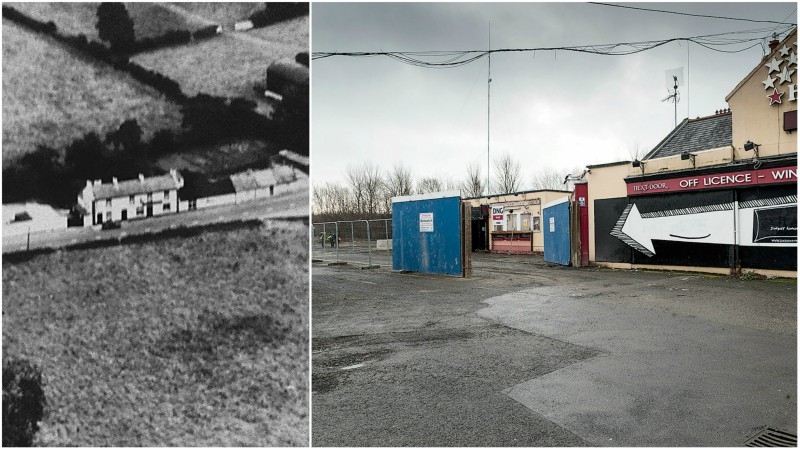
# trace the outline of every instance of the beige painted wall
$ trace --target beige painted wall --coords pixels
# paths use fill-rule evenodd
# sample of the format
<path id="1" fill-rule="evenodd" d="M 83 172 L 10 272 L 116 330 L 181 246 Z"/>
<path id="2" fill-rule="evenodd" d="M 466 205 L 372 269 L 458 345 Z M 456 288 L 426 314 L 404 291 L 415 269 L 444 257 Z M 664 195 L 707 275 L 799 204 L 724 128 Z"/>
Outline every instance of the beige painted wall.
<path id="1" fill-rule="evenodd" d="M 796 29 L 770 53 L 726 98 L 733 113 L 733 144 L 737 151 L 737 159 L 745 159 L 752 158 L 753 152 L 744 152 L 743 147 L 745 142 L 749 140 L 760 145 L 759 156 L 783 155 L 797 152 L 797 131 L 789 133 L 783 131 L 783 112 L 797 110 L 797 101 L 790 101 L 790 85 L 797 86 L 799 77 L 796 64 L 790 67 L 796 71 L 791 76 L 791 81 L 781 84 L 774 70 L 771 76 L 777 78 L 774 84 L 779 92 L 784 92 L 780 103 L 771 105 L 767 95 L 773 92 L 772 88 L 766 88 L 762 82 L 766 80 L 769 69 L 764 65 L 774 58 L 785 61 L 780 65 L 781 71 L 788 63 L 787 58 L 780 55 L 779 50 L 785 45 L 794 53 L 798 53 Z"/>
<path id="2" fill-rule="evenodd" d="M 538 217 L 541 225 L 542 206 L 547 203 L 572 195 L 570 191 L 560 191 L 541 190 L 514 194 L 508 194 L 464 200 L 464 201 L 474 207 L 484 204 L 495 205 L 510 202 L 524 201 L 536 199 L 540 200 L 539 204 L 529 205 L 527 207 L 533 217 Z M 542 232 L 532 232 L 532 243 L 533 251 L 542 252 L 544 248 Z M 489 227 L 491 228 L 491 218 Z"/>
<path id="3" fill-rule="evenodd" d="M 590 262 L 595 262 L 595 255 L 594 200 L 601 199 L 623 197 L 627 197 L 627 188 L 624 179 L 628 174 L 628 172 L 631 167 L 631 163 L 626 161 L 612 165 L 601 167 L 592 167 L 585 177 L 588 182 L 588 197 L 587 201 L 589 206 L 589 258 Z"/>

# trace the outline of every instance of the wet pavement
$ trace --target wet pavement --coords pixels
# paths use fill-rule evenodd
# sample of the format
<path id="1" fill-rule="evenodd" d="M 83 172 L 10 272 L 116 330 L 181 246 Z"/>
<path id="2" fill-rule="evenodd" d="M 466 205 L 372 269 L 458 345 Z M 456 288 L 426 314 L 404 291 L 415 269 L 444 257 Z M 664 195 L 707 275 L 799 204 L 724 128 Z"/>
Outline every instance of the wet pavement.
<path id="1" fill-rule="evenodd" d="M 313 446 L 739 446 L 760 427 L 769 425 L 796 434 L 796 280 L 749 280 L 687 273 L 563 268 L 544 263 L 540 257 L 474 254 L 475 277 L 468 279 L 314 264 L 312 276 Z"/>

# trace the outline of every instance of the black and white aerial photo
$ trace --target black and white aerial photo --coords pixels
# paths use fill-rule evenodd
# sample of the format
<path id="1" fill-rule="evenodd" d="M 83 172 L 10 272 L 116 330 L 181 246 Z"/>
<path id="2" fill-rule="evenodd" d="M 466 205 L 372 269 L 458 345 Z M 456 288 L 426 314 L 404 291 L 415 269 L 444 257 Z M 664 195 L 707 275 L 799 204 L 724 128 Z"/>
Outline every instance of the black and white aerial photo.
<path id="1" fill-rule="evenodd" d="M 309 278 L 308 263 L 309 109 L 309 3 L 14 3 L 2 4 L 2 144 L 3 248 L 2 286 L 3 446 L 295 447 L 309 445 Z"/>

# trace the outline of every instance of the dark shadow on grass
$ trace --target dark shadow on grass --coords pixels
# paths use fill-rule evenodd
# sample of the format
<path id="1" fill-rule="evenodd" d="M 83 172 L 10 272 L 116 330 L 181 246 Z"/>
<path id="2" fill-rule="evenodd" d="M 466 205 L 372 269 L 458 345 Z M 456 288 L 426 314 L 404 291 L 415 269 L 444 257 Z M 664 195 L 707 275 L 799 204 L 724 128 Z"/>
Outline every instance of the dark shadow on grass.
<path id="1" fill-rule="evenodd" d="M 266 315 L 252 315 L 233 317 L 227 317 L 216 312 L 204 311 L 199 315 L 199 322 L 196 326 L 176 330 L 165 336 L 154 345 L 153 353 L 164 358 L 176 358 L 194 369 L 199 376 L 212 377 L 215 362 L 229 360 L 233 355 L 243 352 L 256 352 L 266 347 L 277 348 L 283 345 L 292 328 Z"/>

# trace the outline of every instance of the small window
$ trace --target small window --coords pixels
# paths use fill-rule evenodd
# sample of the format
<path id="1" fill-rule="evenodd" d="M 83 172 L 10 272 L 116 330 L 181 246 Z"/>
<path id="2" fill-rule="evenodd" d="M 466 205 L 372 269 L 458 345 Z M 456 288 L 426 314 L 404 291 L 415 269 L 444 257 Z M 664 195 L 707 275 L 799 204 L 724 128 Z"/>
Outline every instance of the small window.
<path id="1" fill-rule="evenodd" d="M 129 199 L 130 204 L 134 204 L 135 202 L 135 195 L 131 195 L 130 194 Z"/>
<path id="2" fill-rule="evenodd" d="M 169 190 L 165 190 L 164 193 L 164 197 L 165 199 L 169 198 L 170 195 L 170 191 Z"/>
<path id="3" fill-rule="evenodd" d="M 111 208 L 112 204 L 112 200 L 111 199 L 107 199 L 106 202 L 106 206 L 107 208 Z"/>
<path id="4" fill-rule="evenodd" d="M 163 206 L 163 211 L 170 211 L 171 209 L 171 207 L 169 203 L 164 203 Z"/>
<path id="5" fill-rule="evenodd" d="M 144 208 L 140 206 L 136 208 L 136 214 L 137 216 L 141 216 L 144 215 Z"/>

